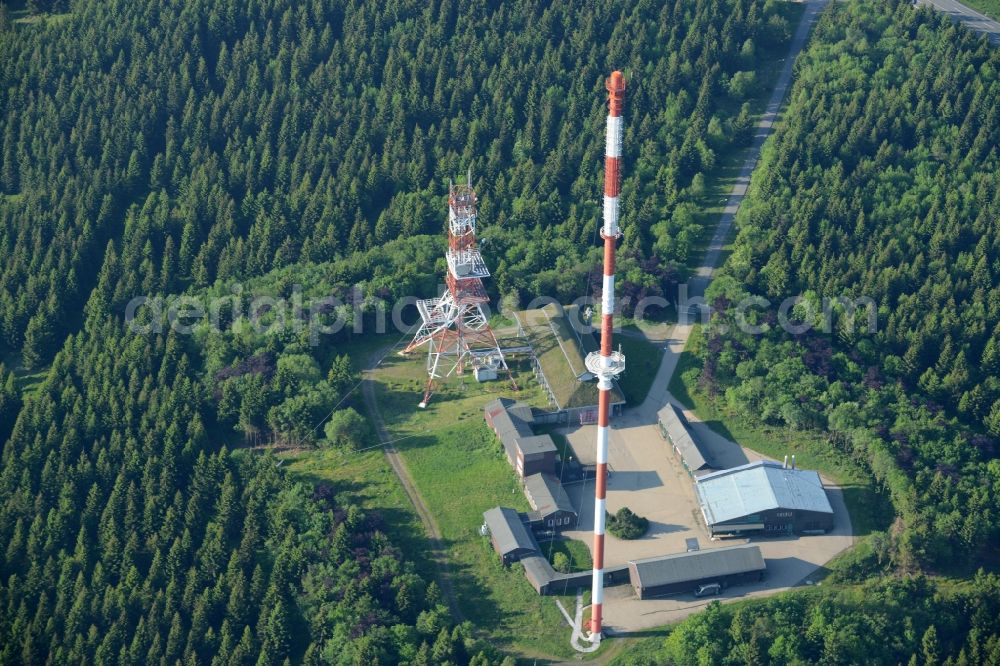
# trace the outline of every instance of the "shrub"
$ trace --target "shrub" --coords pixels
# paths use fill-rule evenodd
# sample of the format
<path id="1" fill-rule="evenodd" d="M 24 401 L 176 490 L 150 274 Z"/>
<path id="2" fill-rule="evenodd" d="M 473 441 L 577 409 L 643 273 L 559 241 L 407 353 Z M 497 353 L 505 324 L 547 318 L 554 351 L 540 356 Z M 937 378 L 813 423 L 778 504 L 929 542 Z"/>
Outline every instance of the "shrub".
<path id="1" fill-rule="evenodd" d="M 556 552 L 553 557 L 553 567 L 557 572 L 568 573 L 570 570 L 570 561 L 566 554 L 562 552 Z"/>
<path id="2" fill-rule="evenodd" d="M 624 507 L 615 514 L 607 514 L 607 528 L 610 533 L 620 539 L 636 539 L 644 535 L 648 529 L 649 523 L 648 519 L 634 514 L 628 507 Z"/>
<path id="3" fill-rule="evenodd" d="M 344 446 L 356 450 L 364 448 L 373 440 L 372 428 L 366 419 L 350 406 L 334 413 L 324 430 L 327 438 L 331 443 L 337 446 Z"/>

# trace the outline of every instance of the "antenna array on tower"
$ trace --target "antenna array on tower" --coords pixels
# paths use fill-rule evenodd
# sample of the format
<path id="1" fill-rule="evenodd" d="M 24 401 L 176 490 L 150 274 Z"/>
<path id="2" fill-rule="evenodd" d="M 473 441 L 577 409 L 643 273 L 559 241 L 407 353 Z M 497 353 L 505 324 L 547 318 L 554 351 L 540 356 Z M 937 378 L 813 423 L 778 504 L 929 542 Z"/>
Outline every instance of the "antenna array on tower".
<path id="1" fill-rule="evenodd" d="M 468 365 L 492 374 L 501 369 L 514 383 L 503 353 L 482 309 L 489 300 L 482 280 L 491 276 L 476 241 L 477 195 L 471 186 L 471 169 L 464 184 L 449 183 L 448 237 L 446 291 L 439 298 L 419 300 L 416 305 L 421 318 L 421 325 L 413 340 L 402 353 L 407 353 L 428 344 L 428 380 L 420 407 L 426 407 L 434 390 L 437 381 L 452 374 L 461 374 Z"/>

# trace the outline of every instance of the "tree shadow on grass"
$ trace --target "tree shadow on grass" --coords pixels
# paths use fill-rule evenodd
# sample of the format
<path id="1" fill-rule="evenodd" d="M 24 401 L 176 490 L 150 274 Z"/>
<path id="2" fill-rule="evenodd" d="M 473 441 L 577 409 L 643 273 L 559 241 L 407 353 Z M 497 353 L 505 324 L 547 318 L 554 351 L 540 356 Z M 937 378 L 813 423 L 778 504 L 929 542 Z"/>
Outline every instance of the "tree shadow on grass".
<path id="1" fill-rule="evenodd" d="M 876 531 L 886 531 L 892 523 L 895 515 L 890 501 L 883 493 L 879 493 L 871 485 L 851 484 L 840 487 L 844 502 L 851 517 L 854 536 L 864 536 Z"/>
<path id="2" fill-rule="evenodd" d="M 711 419 L 702 421 L 704 425 L 717 434 L 732 442 L 736 442 L 736 438 L 724 423 L 724 422 L 718 419 Z"/>
<path id="3" fill-rule="evenodd" d="M 612 636 L 616 637 L 636 639 L 665 638 L 671 632 L 671 626 L 665 624 L 664 626 L 630 631 L 614 631 Z"/>
<path id="4" fill-rule="evenodd" d="M 690 370 L 700 368 L 700 363 L 694 353 L 688 350 L 684 350 L 680 355 L 674 372 L 669 384 L 668 388 L 674 399 L 688 409 L 693 409 L 695 404 L 693 399 L 688 389 L 687 384 L 683 379 L 683 375 Z"/>

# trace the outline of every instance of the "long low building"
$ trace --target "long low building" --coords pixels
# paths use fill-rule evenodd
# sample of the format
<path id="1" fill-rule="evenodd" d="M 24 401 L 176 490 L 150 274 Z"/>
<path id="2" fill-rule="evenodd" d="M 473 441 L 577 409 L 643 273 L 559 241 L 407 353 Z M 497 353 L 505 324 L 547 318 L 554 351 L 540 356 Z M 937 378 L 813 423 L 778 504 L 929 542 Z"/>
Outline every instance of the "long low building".
<path id="1" fill-rule="evenodd" d="M 682 461 L 689 474 L 693 475 L 710 469 L 715 466 L 709 461 L 709 457 L 700 442 L 692 433 L 676 408 L 668 402 L 658 413 L 658 423 L 661 434 L 670 444 Z"/>
<path id="2" fill-rule="evenodd" d="M 548 396 L 553 410 L 546 415 L 536 415 L 546 423 L 567 423 L 588 422 L 596 418 L 599 391 L 594 376 L 586 367 L 585 359 L 588 353 L 599 350 L 599 342 L 593 334 L 582 328 L 583 319 L 577 305 L 563 307 L 555 303 L 550 303 L 541 308 L 514 313 L 521 335 L 527 339 L 533 351 L 534 365 L 537 380 Z M 617 382 L 613 380 L 609 403 L 613 414 L 620 413 L 625 404 L 625 398 Z"/>
<path id="3" fill-rule="evenodd" d="M 636 560 L 628 562 L 630 581 L 638 597 L 644 599 L 686 593 L 694 593 L 700 585 L 716 583 L 723 587 L 754 582 L 762 580 L 766 570 L 765 562 L 759 547 L 755 545 L 737 546 L 674 554 Z"/>
<path id="4" fill-rule="evenodd" d="M 546 558 L 538 553 L 522 558 L 521 563 L 524 568 L 526 578 L 531 586 L 541 595 L 561 595 L 570 594 L 577 590 L 590 588 L 593 574 L 591 570 L 566 573 L 556 572 Z M 623 565 L 615 567 L 609 567 L 604 569 L 605 586 L 609 587 L 625 584 L 629 579 L 628 567 Z"/>
<path id="5" fill-rule="evenodd" d="M 524 522 L 531 518 L 510 508 L 498 506 L 483 513 L 482 535 L 488 536 L 495 551 L 505 566 L 520 561 L 528 582 L 540 595 L 569 594 L 576 590 L 589 588 L 592 578 L 592 570 L 564 573 L 555 571 Z M 605 585 L 610 586 L 623 584 L 629 580 L 628 566 L 623 566 L 605 568 Z"/>
<path id="6" fill-rule="evenodd" d="M 706 525 L 713 536 L 744 536 L 761 533 L 769 535 L 819 533 L 832 529 L 834 522 L 834 512 L 819 475 L 816 471 L 798 469 L 770 461 L 758 461 L 696 478 L 695 490 Z"/>
<path id="7" fill-rule="evenodd" d="M 549 434 L 535 435 L 532 428 L 534 420 L 530 406 L 505 398 L 498 398 L 488 403 L 484 410 L 484 418 L 501 442 L 508 460 L 521 478 L 538 473 L 551 473 L 555 471 L 558 458 L 558 450 Z"/>

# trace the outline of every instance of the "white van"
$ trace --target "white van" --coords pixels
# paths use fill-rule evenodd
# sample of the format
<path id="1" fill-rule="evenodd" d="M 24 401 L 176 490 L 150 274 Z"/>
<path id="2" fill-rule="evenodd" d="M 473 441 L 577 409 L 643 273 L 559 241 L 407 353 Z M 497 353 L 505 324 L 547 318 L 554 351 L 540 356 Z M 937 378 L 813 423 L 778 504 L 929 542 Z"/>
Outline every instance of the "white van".
<path id="1" fill-rule="evenodd" d="M 722 586 L 718 583 L 709 583 L 698 586 L 694 593 L 695 597 L 701 597 L 721 594 Z"/>

